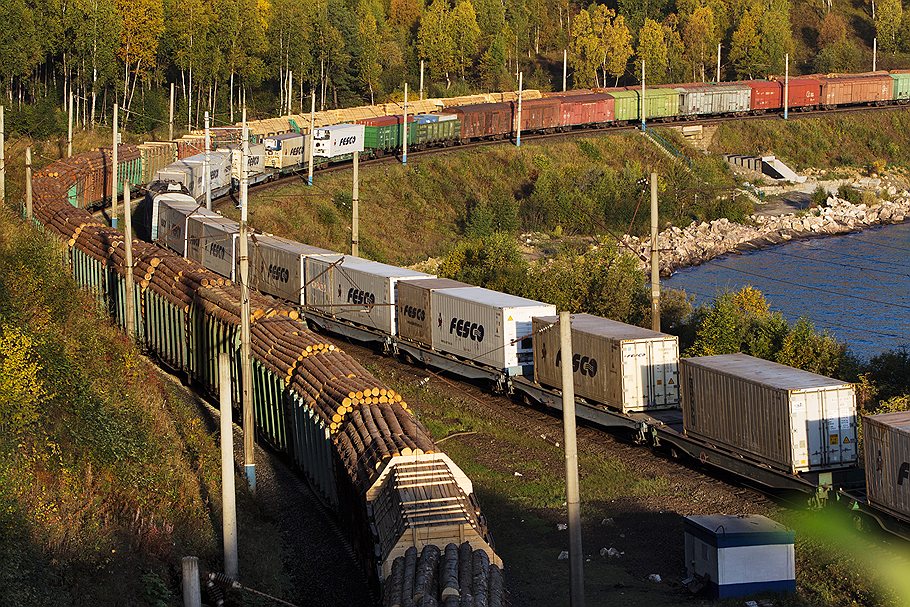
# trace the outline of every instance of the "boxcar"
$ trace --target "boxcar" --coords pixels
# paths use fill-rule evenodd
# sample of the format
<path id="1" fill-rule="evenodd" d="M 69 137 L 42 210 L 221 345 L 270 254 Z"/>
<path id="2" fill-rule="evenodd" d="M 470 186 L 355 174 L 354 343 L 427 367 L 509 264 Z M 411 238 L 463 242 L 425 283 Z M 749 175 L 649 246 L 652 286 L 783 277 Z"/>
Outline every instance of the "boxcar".
<path id="1" fill-rule="evenodd" d="M 782 108 L 782 83 L 777 81 L 763 80 L 751 80 L 739 83 L 750 87 L 750 110 L 754 112 L 764 112 L 770 110 L 776 110 Z"/>
<path id="2" fill-rule="evenodd" d="M 560 127 L 573 127 L 581 125 L 603 125 L 614 121 L 614 100 L 611 95 L 604 93 L 590 93 L 586 94 L 560 97 L 561 109 Z"/>
<path id="3" fill-rule="evenodd" d="M 521 126 L 521 132 L 546 131 L 553 131 L 561 125 L 561 101 L 556 98 L 540 98 L 522 101 Z M 517 113 L 517 101 L 511 102 L 513 114 Z"/>
<path id="4" fill-rule="evenodd" d="M 890 72 L 890 76 L 893 80 L 893 92 L 892 99 L 904 103 L 910 102 L 910 70 L 896 70 Z"/>
<path id="5" fill-rule="evenodd" d="M 886 73 L 871 73 L 857 75 L 853 74 L 827 76 L 821 78 L 821 103 L 826 106 L 831 106 L 865 104 L 881 104 L 889 102 L 893 99 L 893 86 L 894 80 Z"/>
<path id="6" fill-rule="evenodd" d="M 795 77 L 789 79 L 787 97 L 787 103 L 789 108 L 811 108 L 819 105 L 821 101 L 821 80 L 815 77 Z M 778 76 L 775 80 L 784 88 L 784 80 Z"/>
<path id="7" fill-rule="evenodd" d="M 511 103 L 473 104 L 453 107 L 448 110 L 458 116 L 461 123 L 460 140 L 465 141 L 475 139 L 497 139 L 509 135 L 512 131 L 512 112 Z"/>
<path id="8" fill-rule="evenodd" d="M 658 119 L 675 117 L 679 115 L 679 93 L 673 88 L 654 88 L 645 90 L 645 119 Z M 596 91 L 609 94 L 614 98 L 614 106 L 615 120 L 628 122 L 640 120 L 641 93 L 640 89 L 630 87 L 628 88 L 599 89 Z"/>
<path id="9" fill-rule="evenodd" d="M 423 114 L 415 116 L 415 142 L 418 147 L 449 145 L 457 140 L 461 131 L 461 124 L 456 114 Z"/>
<path id="10" fill-rule="evenodd" d="M 737 83 L 735 84 L 705 84 L 687 85 L 675 87 L 679 94 L 679 114 L 686 116 L 724 114 L 744 114 L 750 111 L 751 96 L 752 92 L 748 86 Z"/>
<path id="11" fill-rule="evenodd" d="M 403 115 L 392 115 L 358 120 L 357 123 L 364 125 L 364 149 L 384 153 L 396 150 L 402 147 L 403 129 L 402 125 Z M 408 115 L 407 143 L 412 146 L 417 140 L 417 131 L 413 115 Z"/>

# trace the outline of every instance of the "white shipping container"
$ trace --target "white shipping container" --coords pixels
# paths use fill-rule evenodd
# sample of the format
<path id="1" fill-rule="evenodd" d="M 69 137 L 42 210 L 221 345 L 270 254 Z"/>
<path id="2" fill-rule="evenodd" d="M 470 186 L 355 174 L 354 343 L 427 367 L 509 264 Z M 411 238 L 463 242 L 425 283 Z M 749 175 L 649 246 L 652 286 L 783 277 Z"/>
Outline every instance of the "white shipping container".
<path id="1" fill-rule="evenodd" d="M 398 314 L 397 333 L 399 337 L 420 343 L 427 346 L 432 346 L 432 326 L 435 321 L 432 308 L 431 295 L 433 291 L 441 289 L 473 287 L 471 285 L 450 279 L 438 278 L 425 280 L 403 281 L 398 286 L 397 302 Z"/>
<path id="2" fill-rule="evenodd" d="M 331 126 L 316 128 L 314 132 L 314 156 L 321 157 L 332 157 L 364 151 L 364 137 L 365 127 L 361 124 L 340 124 Z"/>
<path id="3" fill-rule="evenodd" d="M 264 144 L 250 144 L 248 147 L 248 154 L 246 164 L 248 168 L 248 176 L 260 174 L 265 172 L 266 160 L 266 153 Z M 242 151 L 238 145 L 227 150 L 231 155 L 231 178 L 238 182 L 241 178 L 241 174 L 240 170 Z"/>
<path id="4" fill-rule="evenodd" d="M 285 133 L 264 138 L 263 142 L 266 156 L 265 165 L 273 168 L 282 169 L 290 168 L 301 165 L 306 159 L 308 140 L 307 136 L 297 133 Z"/>
<path id="5" fill-rule="evenodd" d="M 188 243 L 186 257 L 198 262 L 208 269 L 233 281 L 236 255 L 236 245 L 239 234 L 239 225 L 235 222 L 219 216 L 215 217 L 200 217 L 195 215 L 188 218 L 187 223 Z"/>
<path id="6" fill-rule="evenodd" d="M 791 473 L 822 470 L 852 466 L 856 461 L 856 404 L 854 386 L 845 382 L 742 354 L 680 359 L 681 399 L 686 433 L 726 447 Z"/>
<path id="7" fill-rule="evenodd" d="M 396 289 L 397 281 L 436 278 L 432 275 L 375 262 L 352 256 L 337 255 L 331 256 L 308 257 L 306 261 L 306 305 L 325 315 L 348 320 L 370 329 L 374 329 L 392 337 L 396 334 Z"/>
<path id="8" fill-rule="evenodd" d="M 905 411 L 864 417 L 863 424 L 866 488 L 869 502 L 875 506 L 890 512 L 910 523 L 910 411 Z"/>
<path id="9" fill-rule="evenodd" d="M 256 234 L 250 238 L 249 256 L 250 260 L 250 278 L 251 286 L 261 292 L 305 306 L 306 257 L 324 255 L 340 256 L 337 252 L 310 246 L 269 234 Z"/>
<path id="10" fill-rule="evenodd" d="M 678 377 L 678 337 L 587 314 L 574 314 L 571 320 L 574 386 L 576 395 L 627 412 L 676 408 L 679 402 Z M 535 381 L 541 384 L 558 388 L 562 388 L 560 334 L 557 317 L 534 318 L 534 363 Z"/>
<path id="11" fill-rule="evenodd" d="M 476 287 L 435 290 L 431 295 L 432 314 L 435 319 L 433 324 L 432 345 L 434 349 L 468 359 L 473 362 L 503 371 L 510 375 L 519 375 L 530 372 L 533 364 L 532 341 L 532 317 L 555 315 L 557 309 L 553 305 Z"/>
<path id="12" fill-rule="evenodd" d="M 156 176 L 156 180 L 170 180 L 184 185 L 192 196 L 198 200 L 204 196 L 204 175 L 205 161 L 204 154 L 198 154 L 178 161 L 159 171 Z M 210 189 L 214 192 L 230 187 L 231 169 L 231 156 L 229 151 L 216 151 L 209 153 Z"/>
<path id="13" fill-rule="evenodd" d="M 186 257 L 190 246 L 190 233 L 188 222 L 191 217 L 208 218 L 214 219 L 220 216 L 201 207 L 198 202 L 190 197 L 186 200 L 169 194 L 167 198 L 156 197 L 155 205 L 153 209 L 157 206 L 157 241 L 166 247 Z M 198 235 L 193 243 L 198 248 Z"/>
<path id="14" fill-rule="evenodd" d="M 195 208 L 199 204 L 190 196 L 177 191 L 172 192 L 166 192 L 153 195 L 151 203 L 150 238 L 154 243 L 158 238 L 161 205 L 176 204 L 191 205 Z M 180 231 L 184 232 L 185 226 L 181 226 Z M 181 234 L 181 238 L 185 238 L 185 234 Z M 168 246 L 165 242 L 165 246 Z"/>

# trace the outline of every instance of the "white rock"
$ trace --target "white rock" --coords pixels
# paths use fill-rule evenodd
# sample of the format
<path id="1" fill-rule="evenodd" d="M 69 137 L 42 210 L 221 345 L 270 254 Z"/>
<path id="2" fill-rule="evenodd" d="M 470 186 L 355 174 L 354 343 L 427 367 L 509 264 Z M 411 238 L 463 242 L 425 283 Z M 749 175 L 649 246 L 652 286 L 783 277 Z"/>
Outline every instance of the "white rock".
<path id="1" fill-rule="evenodd" d="M 567 529 L 568 527 L 566 523 L 558 523 L 557 526 L 556 525 L 558 531 L 563 531 Z"/>
<path id="2" fill-rule="evenodd" d="M 648 576 L 648 580 L 654 583 L 661 583 L 662 579 L 660 575 L 658 574 L 651 574 Z"/>
<path id="3" fill-rule="evenodd" d="M 558 558 L 560 561 L 569 559 L 569 552 L 566 550 L 564 550 L 559 553 Z"/>

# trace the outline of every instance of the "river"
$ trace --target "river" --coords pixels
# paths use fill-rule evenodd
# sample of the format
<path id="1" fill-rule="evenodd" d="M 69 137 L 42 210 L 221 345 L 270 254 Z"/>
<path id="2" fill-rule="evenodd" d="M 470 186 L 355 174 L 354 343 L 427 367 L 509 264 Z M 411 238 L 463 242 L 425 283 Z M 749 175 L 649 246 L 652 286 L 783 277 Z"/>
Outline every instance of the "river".
<path id="1" fill-rule="evenodd" d="M 710 302 L 720 292 L 739 289 L 749 284 L 763 292 L 773 309 L 782 312 L 790 322 L 806 315 L 818 329 L 826 329 L 840 340 L 846 342 L 852 352 L 866 359 L 884 351 L 910 345 L 910 222 L 841 236 L 798 241 L 746 254 L 725 256 L 701 265 L 681 270 L 663 282 L 664 286 L 684 290 L 695 298 L 697 304 Z"/>

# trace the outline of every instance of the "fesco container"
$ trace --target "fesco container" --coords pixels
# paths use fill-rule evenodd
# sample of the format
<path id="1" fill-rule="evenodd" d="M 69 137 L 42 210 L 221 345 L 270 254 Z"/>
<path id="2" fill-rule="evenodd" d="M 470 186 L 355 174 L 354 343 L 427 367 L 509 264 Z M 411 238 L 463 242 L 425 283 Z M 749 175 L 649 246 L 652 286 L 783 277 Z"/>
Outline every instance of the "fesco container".
<path id="1" fill-rule="evenodd" d="M 195 224 L 192 233 L 189 224 L 190 218 L 198 218 L 204 220 L 217 220 L 223 216 L 207 210 L 193 198 L 179 193 L 169 193 L 165 196 L 159 196 L 154 199 L 153 208 L 153 217 L 157 226 L 157 242 L 185 257 L 190 257 L 191 251 L 194 258 L 201 259 L 202 254 L 199 250 L 202 240 L 202 234 L 200 224 Z"/>
<path id="2" fill-rule="evenodd" d="M 397 303 L 398 313 L 397 333 L 400 338 L 417 342 L 426 346 L 432 346 L 432 326 L 437 320 L 433 313 L 431 298 L 432 292 L 441 289 L 473 287 L 472 285 L 451 279 L 440 278 L 409 281 L 402 281 L 398 283 Z"/>
<path id="3" fill-rule="evenodd" d="M 391 336 L 396 335 L 396 289 L 399 281 L 436 278 L 432 275 L 356 257 L 337 255 L 311 256 L 306 259 L 306 306 L 326 316 L 348 320 Z"/>
<path id="4" fill-rule="evenodd" d="M 740 83 L 750 88 L 750 109 L 753 111 L 764 111 L 782 109 L 782 104 L 783 86 L 781 82 L 766 80 L 748 80 Z"/>
<path id="5" fill-rule="evenodd" d="M 877 507 L 890 512 L 906 521 L 910 521 L 910 412 L 904 411 L 863 417 L 863 430 L 867 497 L 870 503 Z"/>
<path id="6" fill-rule="evenodd" d="M 158 238 L 160 226 L 161 214 L 163 209 L 171 213 L 169 221 L 174 220 L 181 216 L 175 208 L 180 207 L 189 212 L 199 207 L 198 202 L 190 196 L 179 191 L 156 193 L 150 191 L 146 197 L 150 198 L 149 227 L 150 241 L 155 242 Z M 163 240 L 165 246 L 183 255 L 185 244 L 180 244 L 179 250 Z M 185 215 L 180 225 L 180 238 L 185 239 Z"/>
<path id="7" fill-rule="evenodd" d="M 892 98 L 895 100 L 906 100 L 910 99 L 910 70 L 893 70 L 889 72 L 890 76 L 893 80 L 893 94 Z"/>
<path id="8" fill-rule="evenodd" d="M 235 275 L 237 242 L 239 235 L 239 224 L 233 221 L 218 215 L 214 217 L 194 214 L 187 218 L 187 258 L 196 261 L 208 269 L 226 278 L 233 280 Z"/>
<path id="9" fill-rule="evenodd" d="M 205 153 L 187 157 L 177 161 L 158 171 L 156 179 L 176 182 L 186 187 L 190 195 L 199 200 L 204 195 Z M 231 183 L 231 155 L 229 151 L 210 151 L 208 163 L 210 175 L 209 185 L 213 192 L 229 187 Z"/>
<path id="10" fill-rule="evenodd" d="M 822 77 L 821 97 L 823 105 L 837 105 L 868 104 L 892 101 L 894 79 L 884 71 L 880 73 L 835 75 Z"/>
<path id="11" fill-rule="evenodd" d="M 313 137 L 313 157 L 325 157 L 330 158 L 364 151 L 365 126 L 361 124 L 337 124 L 331 126 L 316 128 Z"/>
<path id="12" fill-rule="evenodd" d="M 266 165 L 266 152 L 264 144 L 248 144 L 248 153 L 246 160 L 248 175 L 250 177 L 264 173 Z M 225 150 L 231 154 L 231 178 L 239 182 L 241 178 L 241 164 L 242 150 L 240 145 L 232 144 L 230 148 Z"/>
<path id="13" fill-rule="evenodd" d="M 290 168 L 300 165 L 307 160 L 307 153 L 308 137 L 297 133 L 284 133 L 278 135 L 270 136 L 263 139 L 263 143 L 266 156 L 265 161 L 265 166 L 280 169 Z"/>
<path id="14" fill-rule="evenodd" d="M 458 356 L 478 365 L 487 366 L 510 375 L 531 374 L 533 365 L 532 330 L 532 320 L 534 316 L 551 316 L 556 314 L 555 306 L 536 301 L 477 287 L 435 290 L 431 294 L 431 306 L 435 322 L 432 323 L 432 345 L 435 350 Z"/>
<path id="15" fill-rule="evenodd" d="M 487 138 L 499 138 L 511 134 L 513 127 L 512 107 L 510 103 L 501 102 L 499 103 L 473 104 L 447 108 L 447 111 L 454 113 L 459 118 L 461 125 L 460 139 L 465 140 Z"/>
<path id="16" fill-rule="evenodd" d="M 287 300 L 305 306 L 306 262 L 307 257 L 329 255 L 338 257 L 340 253 L 304 244 L 269 234 L 255 234 L 250 237 L 249 253 L 250 267 L 250 286 L 263 293 Z"/>
<path id="17" fill-rule="evenodd" d="M 856 460 L 856 398 L 852 384 L 743 354 L 723 355 L 680 359 L 681 398 L 685 433 L 727 448 L 789 473 L 816 471 L 852 466 Z"/>
<path id="18" fill-rule="evenodd" d="M 560 126 L 593 125 L 611 123 L 614 119 L 614 100 L 611 95 L 604 93 L 589 93 L 559 97 L 561 114 Z"/>
<path id="19" fill-rule="evenodd" d="M 574 314 L 571 319 L 573 377 L 576 395 L 627 412 L 676 408 L 679 402 L 678 351 L 678 337 L 587 314 Z M 562 388 L 561 366 L 562 360 L 558 316 L 533 318 L 534 346 L 534 377 L 538 384 Z"/>
<path id="20" fill-rule="evenodd" d="M 752 91 L 748 86 L 741 84 L 700 84 L 675 87 L 679 94 L 679 115 L 703 115 L 749 113 Z"/>

